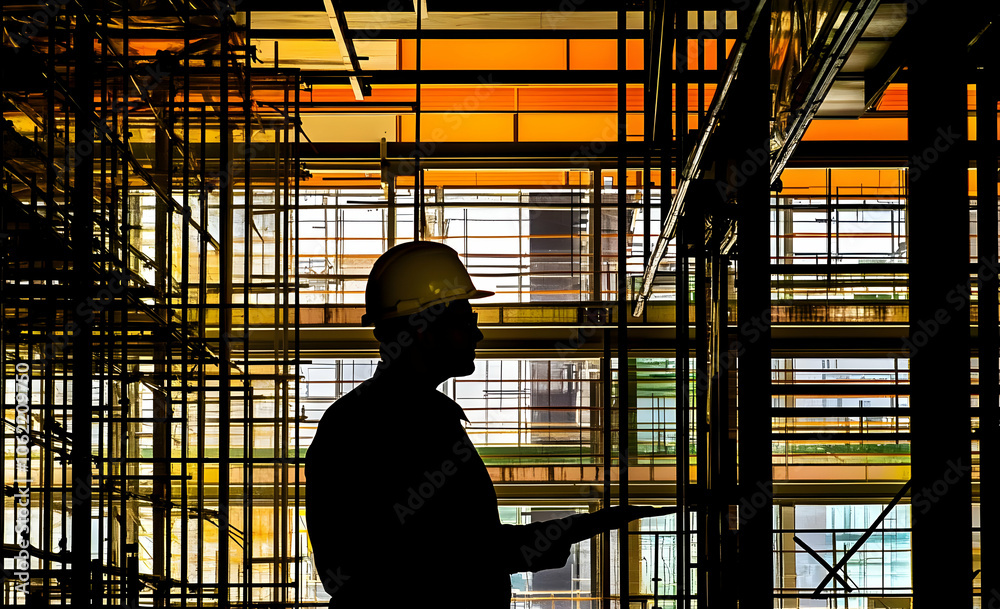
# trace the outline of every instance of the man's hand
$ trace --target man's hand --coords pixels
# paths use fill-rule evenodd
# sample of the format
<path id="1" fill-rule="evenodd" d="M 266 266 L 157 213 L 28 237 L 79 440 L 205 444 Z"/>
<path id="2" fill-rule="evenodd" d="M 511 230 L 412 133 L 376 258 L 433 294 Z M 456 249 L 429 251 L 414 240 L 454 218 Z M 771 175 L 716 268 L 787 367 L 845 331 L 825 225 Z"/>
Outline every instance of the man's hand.
<path id="1" fill-rule="evenodd" d="M 625 527 L 631 521 L 643 518 L 673 514 L 677 512 L 677 507 L 627 506 L 605 508 L 589 514 L 576 514 L 557 521 L 544 521 L 518 527 L 524 537 L 519 549 L 520 557 L 527 570 L 534 571 L 563 567 L 567 562 L 572 544 L 609 530 Z"/>
<path id="2" fill-rule="evenodd" d="M 601 533 L 627 526 L 628 522 L 642 518 L 668 515 L 678 512 L 676 507 L 627 506 L 605 508 L 592 513 L 569 516 L 563 521 L 567 523 L 566 536 L 572 544 Z"/>
<path id="3" fill-rule="evenodd" d="M 677 513 L 677 507 L 660 507 L 627 505 L 625 506 L 616 506 L 602 509 L 597 511 L 594 515 L 599 517 L 602 524 L 607 525 L 607 530 L 624 527 L 628 522 L 643 518 L 661 516 Z"/>

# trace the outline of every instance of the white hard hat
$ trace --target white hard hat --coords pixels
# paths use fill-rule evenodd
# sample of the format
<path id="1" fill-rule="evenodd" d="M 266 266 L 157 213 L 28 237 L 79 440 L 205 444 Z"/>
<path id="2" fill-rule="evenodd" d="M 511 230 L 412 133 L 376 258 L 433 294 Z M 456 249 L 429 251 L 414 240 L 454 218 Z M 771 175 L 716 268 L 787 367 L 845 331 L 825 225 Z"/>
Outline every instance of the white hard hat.
<path id="1" fill-rule="evenodd" d="M 391 248 L 378 258 L 369 275 L 365 296 L 366 312 L 362 317 L 362 324 L 367 326 L 386 319 L 406 316 L 419 312 L 437 304 L 463 299 L 474 299 L 492 296 L 494 292 L 476 289 L 469 274 L 455 250 L 444 244 L 426 241 L 406 242 Z"/>

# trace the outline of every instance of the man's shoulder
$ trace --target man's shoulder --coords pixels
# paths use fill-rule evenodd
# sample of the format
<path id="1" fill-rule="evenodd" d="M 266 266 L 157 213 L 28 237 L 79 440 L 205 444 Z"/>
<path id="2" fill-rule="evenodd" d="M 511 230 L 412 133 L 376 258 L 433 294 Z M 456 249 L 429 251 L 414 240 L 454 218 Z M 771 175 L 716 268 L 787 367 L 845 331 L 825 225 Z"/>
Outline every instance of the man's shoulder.
<path id="1" fill-rule="evenodd" d="M 320 419 L 318 431 L 330 433 L 345 430 L 345 426 L 360 424 L 365 416 L 370 414 L 366 408 L 374 397 L 369 393 L 366 397 L 365 392 L 359 392 L 359 386 L 336 400 L 328 407 Z"/>
<path id="2" fill-rule="evenodd" d="M 401 398 L 400 388 L 374 379 L 369 379 L 334 401 L 321 416 L 317 433 L 334 434 L 340 436 L 357 437 L 359 430 L 363 432 L 375 424 L 383 428 L 399 418 L 395 411 Z"/>

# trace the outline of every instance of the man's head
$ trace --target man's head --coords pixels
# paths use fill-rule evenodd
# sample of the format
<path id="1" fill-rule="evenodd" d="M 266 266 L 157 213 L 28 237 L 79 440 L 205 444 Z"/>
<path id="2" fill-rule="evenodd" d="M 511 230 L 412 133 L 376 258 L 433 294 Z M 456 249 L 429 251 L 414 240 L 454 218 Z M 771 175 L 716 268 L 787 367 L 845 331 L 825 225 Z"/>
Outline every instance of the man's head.
<path id="1" fill-rule="evenodd" d="M 476 289 L 467 271 L 452 248 L 435 242 L 410 242 L 393 247 L 377 260 L 370 274 L 366 291 L 366 312 L 361 321 L 366 325 L 374 325 L 383 359 L 389 362 L 399 361 L 399 365 L 421 374 L 438 383 L 450 377 L 467 375 L 473 373 L 475 344 L 484 337 L 479 330 L 469 300 L 490 296 L 494 293 Z"/>
<path id="2" fill-rule="evenodd" d="M 477 326 L 477 318 L 467 298 L 440 304 L 408 317 L 392 318 L 376 323 L 375 336 L 380 342 L 380 350 L 383 360 L 390 362 L 398 360 L 398 365 L 420 368 L 436 385 L 449 377 L 469 375 L 474 371 L 475 346 L 483 337 Z"/>

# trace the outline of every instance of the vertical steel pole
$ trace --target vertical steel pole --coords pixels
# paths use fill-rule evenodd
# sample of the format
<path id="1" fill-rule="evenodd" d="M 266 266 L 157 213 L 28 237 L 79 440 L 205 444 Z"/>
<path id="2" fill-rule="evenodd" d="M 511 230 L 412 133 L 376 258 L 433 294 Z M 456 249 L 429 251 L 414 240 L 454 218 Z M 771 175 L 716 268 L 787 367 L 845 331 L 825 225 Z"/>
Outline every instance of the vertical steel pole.
<path id="1" fill-rule="evenodd" d="M 232 304 L 233 210 L 232 175 L 233 167 L 231 156 L 232 134 L 230 130 L 229 110 L 230 62 L 229 48 L 230 16 L 229 11 L 223 11 L 220 17 L 219 106 L 219 179 L 220 246 L 219 269 L 220 288 L 219 307 L 219 342 L 218 346 L 219 402 L 218 498 L 219 514 L 218 582 L 219 608 L 226 609 L 229 605 L 229 530 L 230 526 L 229 499 L 230 474 L 229 470 L 230 448 Z M 250 599 L 242 599 L 245 604 Z"/>
<path id="2" fill-rule="evenodd" d="M 72 486 L 72 503 L 71 594 L 74 606 L 93 606 L 91 572 L 92 466 L 93 372 L 92 355 L 93 341 L 91 321 L 81 307 L 73 307 L 74 336 L 72 340 L 72 432 L 73 448 L 71 456 Z M 89 0 L 81 0 L 75 22 L 73 41 L 76 63 L 74 96 L 78 105 L 74 113 L 75 127 L 73 157 L 75 168 L 73 175 L 71 235 L 75 299 L 76 303 L 86 303 L 91 296 L 93 281 L 92 241 L 94 237 L 93 173 L 94 169 L 93 82 L 94 50 L 94 33 Z"/>
<path id="3" fill-rule="evenodd" d="M 739 532 L 739 606 L 771 607 L 773 602 L 772 508 L 773 502 L 771 463 L 770 371 L 770 199 L 769 168 L 765 164 L 749 175 L 737 195 L 742 212 L 738 235 L 738 327 L 747 329 L 738 336 L 744 350 L 738 360 Z M 733 124 L 737 126 L 735 150 L 757 151 L 766 157 L 769 150 L 770 80 L 769 30 L 766 26 L 755 28 L 748 43 L 737 83 L 740 106 L 734 110 Z M 766 2 L 762 15 L 770 16 L 770 2 Z M 741 11 L 737 18 L 747 17 L 748 11 Z"/>
<path id="4" fill-rule="evenodd" d="M 1000 412 L 1000 372 L 998 358 L 1000 351 L 1000 328 L 998 324 L 998 290 L 1000 286 L 1000 272 L 998 268 L 997 131 L 997 106 L 1000 95 L 996 58 L 999 51 L 998 34 L 994 31 L 983 42 L 985 46 L 982 52 L 984 66 L 979 70 L 976 92 L 977 142 L 977 194 L 979 265 L 978 334 L 980 409 L 980 489 L 981 575 L 982 607 L 1000 603 L 1000 522 L 993 516 L 1000 513 Z"/>
<path id="5" fill-rule="evenodd" d="M 622 0 L 617 11 L 617 59 L 618 79 L 617 86 L 618 132 L 617 187 L 618 203 L 617 228 L 617 271 L 618 331 L 617 335 L 619 430 L 619 505 L 627 505 L 629 501 L 629 394 L 628 319 L 629 314 L 627 257 L 628 249 L 628 237 L 627 178 L 626 127 L 627 107 L 626 84 L 627 4 Z M 630 589 L 630 577 L 628 524 L 619 531 L 620 603 L 625 607 L 629 607 Z"/>
<path id="6" fill-rule="evenodd" d="M 415 69 L 417 77 L 416 88 L 414 157 L 414 200 L 413 204 L 414 214 L 413 240 L 418 241 L 424 237 L 423 230 L 424 216 L 423 183 L 421 176 L 421 87 L 420 81 L 422 44 L 422 30 L 421 0 L 415 0 L 416 16 L 416 46 Z"/>
<path id="7" fill-rule="evenodd" d="M 963 15 L 944 0 L 930 0 L 907 23 L 936 33 L 935 44 L 914 45 L 909 56 L 908 156 L 913 164 L 909 171 L 909 201 L 910 341 L 911 416 L 912 527 L 914 607 L 972 607 L 971 494 L 971 409 L 964 388 L 970 386 L 970 306 L 956 306 L 952 299 L 958 286 L 965 286 L 969 280 L 969 243 L 967 125 L 967 40 L 963 41 Z M 930 493 L 937 501 L 921 500 Z M 935 492 L 945 484 L 947 493 Z M 943 394 L 942 387 L 954 390 Z"/>
<path id="8" fill-rule="evenodd" d="M 613 449 L 612 418 L 613 384 L 611 362 L 612 354 L 611 335 L 611 310 L 609 306 L 607 324 L 602 329 L 602 343 L 603 353 L 601 362 L 602 394 L 602 424 L 603 474 L 602 507 L 610 507 L 612 498 L 612 466 L 614 458 Z M 603 189 L 601 164 L 596 163 L 590 173 L 592 190 L 591 203 L 591 226 L 590 241 L 593 260 L 593 270 L 592 300 L 599 303 L 603 298 L 603 278 L 601 270 L 603 243 Z M 607 532 L 602 535 L 601 543 L 600 584 L 602 609 L 611 609 L 611 533 Z"/>
<path id="9" fill-rule="evenodd" d="M 704 237 L 704 216 L 699 205 L 698 209 L 695 248 L 694 296 L 695 302 L 695 401 L 696 419 L 695 423 L 696 437 L 696 494 L 694 499 L 697 509 L 696 527 L 697 543 L 697 606 L 704 607 L 706 596 L 706 563 L 710 562 L 709 555 L 710 550 L 707 539 L 708 523 L 708 512 L 706 508 L 706 498 L 708 494 L 708 473 L 709 453 L 708 430 L 708 398 L 709 392 L 708 351 L 710 339 L 708 325 L 709 319 L 707 265 Z"/>
<path id="10" fill-rule="evenodd" d="M 153 575 L 166 578 L 166 557 L 169 532 L 167 525 L 167 510 L 170 482 L 168 475 L 171 469 L 168 463 L 170 440 L 170 425 L 166 420 L 169 416 L 169 381 L 170 371 L 167 365 L 167 336 L 165 332 L 153 340 L 154 378 L 158 386 L 153 392 L 152 454 L 154 459 L 152 466 L 152 559 Z M 156 238 L 154 248 L 155 282 L 159 303 L 162 307 L 158 311 L 165 320 L 170 320 L 169 278 L 171 262 L 168 256 L 169 246 L 167 236 L 170 224 L 169 201 L 158 194 L 155 198 L 154 221 Z M 154 131 L 154 182 L 160 191 L 169 195 L 171 187 L 168 181 L 170 158 L 170 135 L 161 124 L 157 124 Z M 161 89 L 151 94 L 151 102 L 157 112 L 163 112 L 170 101 L 166 92 Z M 154 598 L 154 607 L 164 607 L 164 600 L 157 589 Z"/>
<path id="11" fill-rule="evenodd" d="M 689 328 L 689 315 L 688 226 L 689 218 L 685 214 L 679 223 L 676 241 L 676 309 L 675 326 L 676 330 L 675 371 L 676 395 L 675 400 L 676 424 L 676 497 L 678 510 L 676 523 L 677 539 L 677 608 L 684 609 L 687 605 L 689 586 L 689 537 L 687 512 L 689 502 L 690 446 L 689 356 L 690 351 Z M 693 212 L 689 206 L 687 213 Z"/>

